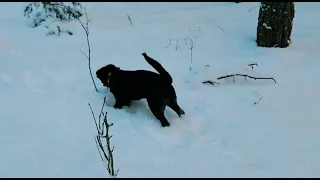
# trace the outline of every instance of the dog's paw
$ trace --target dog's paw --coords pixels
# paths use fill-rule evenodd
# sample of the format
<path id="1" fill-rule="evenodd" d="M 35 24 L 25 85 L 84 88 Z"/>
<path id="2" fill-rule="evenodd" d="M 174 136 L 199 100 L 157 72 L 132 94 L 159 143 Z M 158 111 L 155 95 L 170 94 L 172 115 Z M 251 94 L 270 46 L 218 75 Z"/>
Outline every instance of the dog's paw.
<path id="1" fill-rule="evenodd" d="M 179 117 L 183 116 L 184 114 L 185 116 L 185 111 L 181 109 L 180 110 L 178 114 Z"/>
<path id="2" fill-rule="evenodd" d="M 162 127 L 170 127 L 170 123 L 168 122 L 164 123 L 161 123 Z"/>
<path id="3" fill-rule="evenodd" d="M 125 103 L 124 106 L 126 106 L 130 107 L 131 106 L 131 102 L 127 102 L 129 103 Z"/>
<path id="4" fill-rule="evenodd" d="M 124 106 L 123 105 L 115 104 L 113 107 L 116 109 L 120 109 Z"/>
<path id="5" fill-rule="evenodd" d="M 148 55 L 144 52 L 141 54 L 144 56 Z"/>

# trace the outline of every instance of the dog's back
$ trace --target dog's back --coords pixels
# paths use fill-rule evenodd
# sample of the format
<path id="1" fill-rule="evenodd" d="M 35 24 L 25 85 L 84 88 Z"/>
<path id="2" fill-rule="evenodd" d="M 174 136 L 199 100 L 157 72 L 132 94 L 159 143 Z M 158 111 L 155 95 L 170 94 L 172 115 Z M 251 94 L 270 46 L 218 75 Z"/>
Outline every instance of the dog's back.
<path id="1" fill-rule="evenodd" d="M 137 100 L 150 97 L 157 96 L 161 96 L 165 95 L 167 90 L 172 85 L 168 83 L 168 80 L 159 74 L 149 71 L 142 70 L 130 71 L 123 71 L 121 70 L 112 74 L 113 78 L 111 79 L 116 79 L 116 81 L 115 82 L 111 82 L 115 88 L 118 87 L 126 91 L 126 95 L 127 93 L 132 99 L 133 100 Z"/>

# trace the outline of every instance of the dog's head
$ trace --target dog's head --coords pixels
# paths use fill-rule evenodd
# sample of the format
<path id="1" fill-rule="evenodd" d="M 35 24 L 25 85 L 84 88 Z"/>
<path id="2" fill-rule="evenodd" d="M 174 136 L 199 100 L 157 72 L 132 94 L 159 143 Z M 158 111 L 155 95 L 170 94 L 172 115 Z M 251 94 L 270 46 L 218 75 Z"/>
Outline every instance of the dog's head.
<path id="1" fill-rule="evenodd" d="M 118 70 L 119 70 L 121 69 L 112 64 L 108 64 L 110 65 L 107 65 L 103 67 L 96 71 L 96 75 L 99 80 L 100 78 L 100 80 L 104 86 L 109 87 L 110 87 L 110 83 L 109 80 L 112 73 Z"/>

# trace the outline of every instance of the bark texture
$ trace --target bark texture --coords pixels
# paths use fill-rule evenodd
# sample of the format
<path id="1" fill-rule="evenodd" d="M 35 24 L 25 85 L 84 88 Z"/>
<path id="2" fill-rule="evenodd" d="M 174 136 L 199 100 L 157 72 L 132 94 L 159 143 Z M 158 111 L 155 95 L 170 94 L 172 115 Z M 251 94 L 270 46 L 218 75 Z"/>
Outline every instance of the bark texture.
<path id="1" fill-rule="evenodd" d="M 262 2 L 260 7 L 258 20 L 257 33 L 257 37 L 256 41 L 258 46 L 265 47 L 278 47 L 283 48 L 288 47 L 291 41 L 291 35 L 293 24 L 294 15 L 295 13 L 294 2 Z"/>

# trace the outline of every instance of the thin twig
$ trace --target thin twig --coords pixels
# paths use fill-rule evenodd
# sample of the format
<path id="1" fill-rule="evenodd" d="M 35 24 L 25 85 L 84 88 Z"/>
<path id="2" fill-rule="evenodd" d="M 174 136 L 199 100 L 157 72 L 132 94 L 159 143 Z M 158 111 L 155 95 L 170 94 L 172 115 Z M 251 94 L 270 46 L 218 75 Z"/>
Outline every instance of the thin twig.
<path id="1" fill-rule="evenodd" d="M 168 40 L 170 41 L 169 44 L 164 48 L 168 48 L 171 44 L 171 39 Z"/>
<path id="2" fill-rule="evenodd" d="M 216 26 L 222 31 L 225 32 L 220 26 Z"/>
<path id="3" fill-rule="evenodd" d="M 78 17 L 77 19 L 79 23 L 80 23 L 86 34 L 87 45 L 88 49 L 88 55 L 86 55 L 81 49 L 81 52 L 85 55 L 88 60 L 88 63 L 90 75 L 95 88 L 96 92 L 98 92 L 98 90 L 95 83 L 92 73 L 91 66 L 91 50 L 89 38 L 89 27 L 88 29 L 89 23 L 88 16 L 86 10 L 83 12 L 85 13 L 86 21 L 86 26 L 84 26 L 84 24 L 82 22 Z"/>
<path id="4" fill-rule="evenodd" d="M 180 41 L 176 40 L 177 42 L 175 51 L 176 49 L 176 52 L 179 48 L 179 42 Z"/>
<path id="5" fill-rule="evenodd" d="M 101 125 L 100 127 L 101 121 L 100 122 L 101 119 L 101 115 L 105 114 L 103 112 L 104 104 L 105 106 L 106 97 L 104 97 L 103 105 L 102 106 L 99 116 L 99 129 L 101 129 Z M 102 134 L 103 134 L 103 133 L 102 132 Z"/>
<path id="6" fill-rule="evenodd" d="M 88 104 L 90 109 L 95 123 L 97 131 L 98 131 L 98 134 L 100 132 L 97 124 L 96 119 L 91 106 L 89 102 Z"/>
<path id="7" fill-rule="evenodd" d="M 206 84 L 210 84 L 212 85 L 216 84 L 220 84 L 220 83 L 208 80 L 209 81 L 204 81 L 201 83 Z"/>
<path id="8" fill-rule="evenodd" d="M 84 51 L 80 50 L 85 57 L 89 59 L 88 55 L 83 52 Z"/>
<path id="9" fill-rule="evenodd" d="M 99 147 L 96 137 L 94 137 L 96 144 L 99 154 L 100 157 L 103 163 L 103 160 Z"/>
<path id="10" fill-rule="evenodd" d="M 188 41 L 190 45 L 190 49 L 189 47 L 191 53 L 191 57 L 190 61 L 191 65 L 190 66 L 190 70 L 192 70 L 191 66 L 193 61 L 193 48 L 196 46 L 197 38 L 195 35 L 195 43 L 191 38 L 187 37 L 186 36 L 185 40 L 186 45 Z"/>
<path id="11" fill-rule="evenodd" d="M 258 68 L 258 64 L 256 63 L 252 63 L 247 65 L 250 66 L 252 69 L 253 72 L 253 66 L 257 66 Z"/>
<path id="12" fill-rule="evenodd" d="M 113 156 L 114 146 L 111 146 L 111 139 L 113 136 L 109 134 L 109 128 L 114 125 L 113 124 L 113 123 L 108 124 L 107 116 L 107 112 L 103 114 L 104 104 L 105 106 L 106 97 L 104 97 L 104 99 L 102 107 L 99 116 L 99 126 L 97 125 L 97 121 L 93 113 L 93 111 L 90 104 L 88 103 L 94 118 L 96 125 L 96 126 L 98 133 L 99 134 L 95 136 L 96 147 L 97 146 L 100 157 L 101 158 L 103 162 L 107 161 L 107 165 L 106 163 L 105 166 L 108 172 L 112 177 L 116 177 L 119 171 L 119 168 L 115 173 L 114 166 L 114 161 Z M 105 138 L 106 144 L 106 149 L 104 146 L 101 140 L 101 138 Z M 105 128 L 105 132 L 104 134 L 104 130 Z M 101 124 L 102 121 L 102 126 Z"/>
<path id="13" fill-rule="evenodd" d="M 111 148 L 110 142 L 110 138 L 111 140 L 112 135 L 106 138 L 107 148 L 109 160 L 108 162 L 110 163 L 108 163 L 109 171 L 110 175 L 113 176 L 115 175 L 114 168 L 113 169 L 114 165 L 113 156 L 110 146 Z M 104 120 L 106 127 L 106 135 L 110 134 L 109 133 L 109 127 L 110 127 L 114 124 L 109 124 L 107 121 L 107 117 L 105 116 Z M 111 170 L 110 168 L 111 166 Z"/>
<path id="14" fill-rule="evenodd" d="M 254 7 L 252 7 L 247 11 L 250 12 L 251 10 L 255 10 L 258 6 L 259 7 L 259 5 Z"/>
<path id="15" fill-rule="evenodd" d="M 250 78 L 255 80 L 262 79 L 271 79 L 272 80 L 276 83 L 277 83 L 275 79 L 270 77 L 255 77 L 244 74 L 232 74 L 230 75 L 222 76 L 217 78 L 217 80 L 224 79 L 224 78 L 233 77 L 234 78 L 236 76 L 241 76 Z"/>
<path id="16" fill-rule="evenodd" d="M 255 104 L 252 105 L 256 105 L 259 101 L 260 102 L 263 97 L 262 95 L 259 100 L 253 103 Z"/>
<path id="17" fill-rule="evenodd" d="M 119 170 L 118 168 L 115 174 L 115 177 L 117 177 Z"/>
<path id="18" fill-rule="evenodd" d="M 193 47 L 192 48 L 196 47 L 197 43 L 197 36 L 195 36 L 195 42 L 193 43 Z"/>
<path id="19" fill-rule="evenodd" d="M 108 162 L 109 160 L 109 158 L 105 151 L 103 147 L 103 145 L 101 141 L 100 136 L 96 136 L 96 138 L 98 142 L 100 148 L 104 155 L 104 156 L 107 160 Z"/>
<path id="20" fill-rule="evenodd" d="M 132 20 L 130 16 L 126 13 L 128 19 L 132 27 Z"/>

